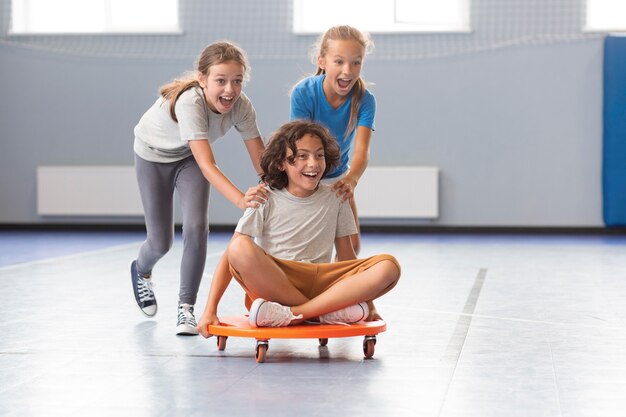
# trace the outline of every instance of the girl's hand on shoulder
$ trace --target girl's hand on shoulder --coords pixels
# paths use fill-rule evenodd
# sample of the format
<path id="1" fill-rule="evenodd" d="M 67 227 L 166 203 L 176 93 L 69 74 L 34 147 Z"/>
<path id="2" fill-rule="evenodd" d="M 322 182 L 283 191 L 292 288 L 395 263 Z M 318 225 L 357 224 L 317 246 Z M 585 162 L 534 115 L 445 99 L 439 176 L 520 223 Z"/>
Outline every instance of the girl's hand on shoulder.
<path id="1" fill-rule="evenodd" d="M 336 196 L 339 197 L 343 196 L 342 198 L 342 202 L 349 200 L 354 196 L 354 190 L 356 186 L 356 181 L 352 180 L 345 176 L 344 178 L 336 182 L 332 186 L 332 190 L 336 192 Z"/>
<path id="2" fill-rule="evenodd" d="M 218 316 L 214 314 L 203 314 L 200 319 L 199 324 L 198 322 L 197 328 L 200 333 L 204 338 L 208 338 L 212 336 L 208 331 L 209 325 L 219 325 L 220 323 Z"/>
<path id="3" fill-rule="evenodd" d="M 249 207 L 254 208 L 259 207 L 266 202 L 269 196 L 269 192 L 266 187 L 265 183 L 261 183 L 257 185 L 249 188 L 240 202 L 239 207 L 244 210 Z"/>

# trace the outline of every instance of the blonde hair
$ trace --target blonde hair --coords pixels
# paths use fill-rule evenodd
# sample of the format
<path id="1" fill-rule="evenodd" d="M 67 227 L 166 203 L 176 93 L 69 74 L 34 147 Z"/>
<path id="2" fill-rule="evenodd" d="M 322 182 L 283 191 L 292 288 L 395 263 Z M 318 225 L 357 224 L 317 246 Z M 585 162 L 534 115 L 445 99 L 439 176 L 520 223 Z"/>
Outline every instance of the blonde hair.
<path id="1" fill-rule="evenodd" d="M 348 25 L 339 25 L 330 28 L 323 34 L 320 37 L 313 47 L 312 54 L 312 59 L 317 67 L 315 75 L 325 74 L 325 71 L 318 65 L 318 57 L 324 57 L 328 51 L 328 44 L 330 40 L 343 40 L 341 41 L 351 40 L 360 44 L 363 48 L 366 55 L 372 52 L 374 48 L 373 42 L 368 34 Z M 348 135 L 356 127 L 360 105 L 365 93 L 366 85 L 363 78 L 359 77 L 354 86 L 349 121 L 345 134 Z"/>
<path id="2" fill-rule="evenodd" d="M 242 66 L 244 70 L 244 81 L 248 81 L 250 68 L 248 60 L 244 51 L 238 46 L 228 41 L 220 41 L 210 44 L 205 48 L 197 59 L 197 72 L 189 72 L 185 73 L 182 78 L 176 79 L 160 88 L 159 92 L 162 97 L 170 103 L 170 115 L 175 122 L 178 122 L 175 112 L 175 106 L 178 99 L 183 92 L 193 87 L 201 87 L 197 76 L 199 71 L 205 78 L 209 73 L 210 67 L 230 61 L 236 62 Z"/>

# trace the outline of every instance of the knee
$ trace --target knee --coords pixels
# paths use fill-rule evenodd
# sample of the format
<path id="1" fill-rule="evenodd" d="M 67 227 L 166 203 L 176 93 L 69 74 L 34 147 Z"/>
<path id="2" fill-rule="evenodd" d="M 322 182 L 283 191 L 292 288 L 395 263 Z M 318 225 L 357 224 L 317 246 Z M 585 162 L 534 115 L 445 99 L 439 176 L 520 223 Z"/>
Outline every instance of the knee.
<path id="1" fill-rule="evenodd" d="M 381 267 L 383 270 L 383 274 L 388 285 L 392 285 L 395 286 L 399 279 L 401 274 L 401 271 L 399 263 L 395 257 L 391 255 L 386 254 L 384 255 L 379 255 L 383 258 L 380 262 Z"/>
<path id="2" fill-rule="evenodd" d="M 183 237 L 185 241 L 194 242 L 206 242 L 208 235 L 208 222 L 204 221 L 205 222 L 201 221 L 183 225 Z"/>
<path id="3" fill-rule="evenodd" d="M 245 235 L 238 235 L 240 236 L 233 237 L 228 247 L 229 254 L 237 255 L 238 253 L 248 252 L 253 245 L 255 245 L 251 238 Z"/>
<path id="4" fill-rule="evenodd" d="M 232 239 L 228 247 L 228 257 L 229 263 L 239 270 L 246 267 L 248 265 L 253 262 L 254 256 L 254 250 L 256 245 L 249 236 L 241 235 Z"/>
<path id="5" fill-rule="evenodd" d="M 171 248 L 173 244 L 173 237 L 164 237 L 160 239 L 151 239 L 149 243 L 153 251 L 159 258 L 165 255 Z"/>

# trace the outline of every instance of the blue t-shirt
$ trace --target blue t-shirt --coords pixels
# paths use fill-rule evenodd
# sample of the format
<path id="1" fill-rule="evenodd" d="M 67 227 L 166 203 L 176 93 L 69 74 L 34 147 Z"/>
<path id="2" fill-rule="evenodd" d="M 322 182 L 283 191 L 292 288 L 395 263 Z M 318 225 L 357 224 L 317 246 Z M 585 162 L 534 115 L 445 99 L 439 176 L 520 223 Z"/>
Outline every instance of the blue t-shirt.
<path id="1" fill-rule="evenodd" d="M 291 104 L 290 119 L 304 119 L 316 121 L 326 126 L 337 140 L 341 149 L 341 159 L 340 164 L 334 171 L 327 173 L 326 178 L 334 178 L 347 171 L 353 143 L 356 132 L 356 128 L 346 136 L 346 130 L 350 117 L 350 109 L 352 101 L 352 90 L 347 99 L 339 108 L 335 109 L 329 104 L 323 90 L 323 82 L 326 74 L 307 77 L 295 86 L 291 95 Z M 374 123 L 376 104 L 374 95 L 366 88 L 358 113 L 357 126 L 365 126 L 375 131 Z"/>

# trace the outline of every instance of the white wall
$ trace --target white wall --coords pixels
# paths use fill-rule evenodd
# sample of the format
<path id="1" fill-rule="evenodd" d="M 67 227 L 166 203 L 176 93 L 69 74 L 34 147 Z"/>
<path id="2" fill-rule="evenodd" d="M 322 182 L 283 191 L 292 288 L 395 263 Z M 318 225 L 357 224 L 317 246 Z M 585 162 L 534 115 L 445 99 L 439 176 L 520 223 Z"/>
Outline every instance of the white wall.
<path id="1" fill-rule="evenodd" d="M 437 165 L 441 170 L 440 218 L 433 221 L 404 221 L 400 223 L 451 226 L 602 226 L 601 163 L 602 137 L 602 39 L 593 39 L 529 46 L 517 46 L 443 58 L 365 61 L 365 78 L 375 83 L 371 88 L 378 100 L 377 127 L 372 144 L 371 165 Z M 43 165 L 132 165 L 132 130 L 139 117 L 152 104 L 159 86 L 194 65 L 190 59 L 140 59 L 104 58 L 59 54 L 0 43 L 0 212 L 0 224 L 91 223 L 143 223 L 140 217 L 119 218 L 81 217 L 57 218 L 39 217 L 36 213 L 36 166 Z M 257 108 L 261 130 L 267 135 L 288 117 L 288 90 L 311 66 L 304 50 L 301 59 L 252 59 L 252 81 L 245 89 Z M 220 167 L 242 188 L 254 181 L 254 174 L 239 137 L 230 134 L 215 146 Z M 210 215 L 212 224 L 234 224 L 240 213 L 219 196 L 213 194 Z"/>

